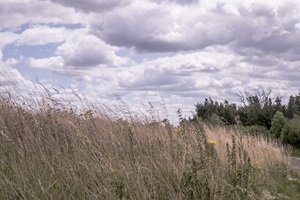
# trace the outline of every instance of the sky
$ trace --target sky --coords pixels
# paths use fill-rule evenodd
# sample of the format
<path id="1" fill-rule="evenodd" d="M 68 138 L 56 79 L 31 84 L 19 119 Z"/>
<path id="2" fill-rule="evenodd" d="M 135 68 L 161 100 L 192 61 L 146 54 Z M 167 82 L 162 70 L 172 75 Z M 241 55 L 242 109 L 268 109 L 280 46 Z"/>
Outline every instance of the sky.
<path id="1" fill-rule="evenodd" d="M 257 0 L 200 0 L 0 0 L 0 85 L 2 89 L 11 86 L 22 88 L 22 93 L 30 93 L 41 85 L 49 89 L 52 98 L 64 95 L 64 101 L 75 101 L 74 93 L 83 94 L 88 101 L 95 101 L 109 105 L 114 97 L 121 98 L 135 111 L 141 111 L 151 104 L 160 108 L 166 107 L 170 115 L 180 108 L 186 116 L 195 110 L 195 104 L 209 97 L 220 102 L 227 100 L 234 102 L 239 101 L 236 94 L 246 90 L 252 91 L 261 88 L 271 89 L 274 96 L 286 97 L 300 93 L 300 1 L 290 0 L 261 1 Z"/>

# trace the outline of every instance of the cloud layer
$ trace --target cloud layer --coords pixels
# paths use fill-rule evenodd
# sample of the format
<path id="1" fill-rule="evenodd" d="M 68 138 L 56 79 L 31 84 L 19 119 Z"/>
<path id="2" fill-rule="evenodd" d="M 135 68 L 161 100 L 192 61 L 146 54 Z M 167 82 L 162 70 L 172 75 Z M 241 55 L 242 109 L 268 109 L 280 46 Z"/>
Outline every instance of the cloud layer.
<path id="1" fill-rule="evenodd" d="M 11 84 L 17 80 L 34 81 L 35 74 L 41 74 L 50 86 L 58 76 L 70 81 L 63 81 L 58 84 L 70 87 L 84 93 L 89 97 L 105 101 L 104 94 L 118 94 L 133 105 L 149 100 L 160 103 L 162 96 L 172 109 L 181 108 L 193 109 L 193 104 L 210 96 L 218 100 L 236 100 L 235 93 L 247 89 L 262 87 L 271 87 L 275 95 L 286 96 L 299 92 L 300 62 L 300 3 L 293 1 L 281 1 L 263 2 L 256 0 L 235 1 L 215 0 L 131 0 L 92 1 L 72 0 L 24 0 L 16 1 L 5 0 L 0 3 L 0 42 L 0 56 L 2 69 L 13 71 L 19 78 L 10 80 L 0 79 L 1 85 Z M 31 49 L 32 53 L 24 52 L 24 49 Z"/>

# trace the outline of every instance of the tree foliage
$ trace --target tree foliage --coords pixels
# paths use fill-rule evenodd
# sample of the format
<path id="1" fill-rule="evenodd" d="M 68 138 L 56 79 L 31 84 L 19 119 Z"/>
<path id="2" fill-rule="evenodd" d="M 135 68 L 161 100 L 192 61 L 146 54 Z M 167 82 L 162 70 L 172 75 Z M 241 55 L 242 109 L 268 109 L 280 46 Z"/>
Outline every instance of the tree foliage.
<path id="1" fill-rule="evenodd" d="M 286 105 L 282 103 L 282 97 L 271 97 L 271 89 L 265 89 L 261 88 L 250 92 L 246 90 L 237 94 L 240 104 L 238 107 L 235 103 L 230 103 L 226 100 L 222 103 L 215 101 L 211 98 L 206 98 L 204 102 L 196 104 L 196 113 L 193 119 L 200 118 L 205 121 L 212 123 L 217 123 L 221 122 L 228 125 L 234 125 L 238 123 L 249 129 L 249 127 L 259 127 L 261 131 L 264 126 L 272 137 L 280 139 L 283 142 L 295 145 L 299 145 L 300 135 L 300 114 L 300 95 L 290 96 L 287 104 Z"/>
<path id="2" fill-rule="evenodd" d="M 272 125 L 270 131 L 271 136 L 278 139 L 280 137 L 281 133 L 282 130 L 286 122 L 286 119 L 281 111 L 277 111 L 273 118 L 272 119 L 271 123 Z"/>
<path id="3" fill-rule="evenodd" d="M 300 116 L 300 93 L 299 95 L 291 96 L 290 95 L 289 101 L 287 105 L 287 109 L 286 110 L 285 115 L 290 119 L 294 117 L 294 115 L 296 115 Z"/>
<path id="4" fill-rule="evenodd" d="M 206 98 L 204 102 L 205 103 L 197 103 L 196 108 L 197 117 L 199 117 L 207 121 L 214 122 L 220 120 L 224 123 L 227 124 L 236 124 L 236 120 L 235 119 L 237 111 L 237 108 L 235 104 L 230 104 L 226 99 L 223 104 L 216 101 L 214 101 L 210 98 Z"/>
<path id="5" fill-rule="evenodd" d="M 267 129 L 270 129 L 271 125 L 271 120 L 275 112 L 274 113 L 272 98 L 270 97 L 271 91 L 272 90 L 268 90 L 262 89 L 260 90 L 255 90 L 255 93 L 253 94 L 247 91 L 243 93 L 238 94 L 239 99 L 242 104 L 238 112 L 239 114 L 239 118 L 242 124 L 246 126 L 258 125 L 267 127 Z"/>
<path id="6" fill-rule="evenodd" d="M 288 143 L 294 146 L 300 147 L 300 116 L 296 115 L 291 119 L 287 120 L 287 121 L 284 126 L 281 132 L 280 139 L 280 141 L 284 143 Z"/>

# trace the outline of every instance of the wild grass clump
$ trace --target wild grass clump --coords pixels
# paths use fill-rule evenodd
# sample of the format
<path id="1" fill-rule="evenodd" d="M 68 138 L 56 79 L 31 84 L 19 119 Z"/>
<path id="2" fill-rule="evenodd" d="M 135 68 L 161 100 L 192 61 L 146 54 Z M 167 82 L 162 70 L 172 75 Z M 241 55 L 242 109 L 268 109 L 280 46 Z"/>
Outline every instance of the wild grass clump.
<path id="1" fill-rule="evenodd" d="M 81 114 L 74 113 L 72 109 L 58 109 L 54 106 L 49 106 L 36 110 L 28 110 L 10 100 L 1 99 L 0 107 L 0 199 L 147 199 L 267 199 L 266 194 L 272 197 L 276 197 L 277 191 L 273 183 L 274 169 L 280 170 L 283 175 L 288 175 L 287 158 L 282 147 L 271 141 L 267 141 L 262 138 L 245 135 L 234 129 L 228 129 L 221 127 L 209 127 L 199 122 L 187 122 L 177 126 L 170 124 L 168 120 L 154 120 L 150 121 L 145 118 L 118 119 L 114 116 L 110 116 L 109 111 L 94 108 Z"/>

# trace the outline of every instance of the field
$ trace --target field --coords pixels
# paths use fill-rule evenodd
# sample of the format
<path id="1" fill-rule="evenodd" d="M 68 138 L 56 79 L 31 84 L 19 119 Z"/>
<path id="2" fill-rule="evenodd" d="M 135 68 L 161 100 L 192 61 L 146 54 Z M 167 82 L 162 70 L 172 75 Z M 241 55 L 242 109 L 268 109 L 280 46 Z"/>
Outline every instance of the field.
<path id="1" fill-rule="evenodd" d="M 299 175 L 289 167 L 288 162 L 289 151 L 268 138 L 250 136 L 240 131 L 234 127 L 210 126 L 199 121 L 195 122 L 184 121 L 179 125 L 173 125 L 166 119 L 162 120 L 151 117 L 130 117 L 125 120 L 110 113 L 108 108 L 99 108 L 95 107 L 78 114 L 69 109 L 61 109 L 41 101 L 42 107 L 38 109 L 24 109 L 21 104 L 8 99 L 2 98 L 0 106 L 0 199 L 51 199 L 56 200 L 65 199 L 297 199 L 300 189 L 300 182 Z"/>

